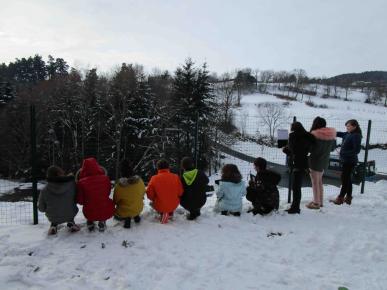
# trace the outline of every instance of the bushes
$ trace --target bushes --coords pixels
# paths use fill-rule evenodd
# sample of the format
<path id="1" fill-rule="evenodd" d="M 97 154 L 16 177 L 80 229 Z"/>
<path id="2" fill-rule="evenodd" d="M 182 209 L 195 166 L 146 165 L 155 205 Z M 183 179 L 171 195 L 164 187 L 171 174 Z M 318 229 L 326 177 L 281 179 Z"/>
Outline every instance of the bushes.
<path id="1" fill-rule="evenodd" d="M 340 97 L 336 95 L 332 95 L 334 96 L 325 94 L 321 96 L 321 98 L 326 99 L 330 98 L 335 99 L 340 99 Z"/>
<path id="2" fill-rule="evenodd" d="M 280 99 L 286 100 L 289 101 L 295 101 L 298 100 L 294 97 L 286 96 L 287 95 L 278 94 L 274 93 L 273 95 Z"/>
<path id="3" fill-rule="evenodd" d="M 324 104 L 320 105 L 318 105 L 311 101 L 306 101 L 305 103 L 306 105 L 311 107 L 318 108 L 327 109 L 328 107 L 328 106 Z"/>

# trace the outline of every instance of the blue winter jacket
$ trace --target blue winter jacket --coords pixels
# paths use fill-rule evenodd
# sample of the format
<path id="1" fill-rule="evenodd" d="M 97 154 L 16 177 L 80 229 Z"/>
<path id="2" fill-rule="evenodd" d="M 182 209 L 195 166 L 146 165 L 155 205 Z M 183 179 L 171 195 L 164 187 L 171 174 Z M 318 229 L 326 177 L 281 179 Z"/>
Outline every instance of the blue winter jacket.
<path id="1" fill-rule="evenodd" d="M 242 208 L 242 199 L 244 195 L 245 197 L 246 191 L 246 187 L 244 181 L 237 183 L 230 182 L 226 181 L 220 181 L 218 189 L 216 192 L 217 198 L 216 211 L 220 211 L 241 212 Z"/>
<path id="2" fill-rule="evenodd" d="M 343 139 L 341 146 L 340 155 L 340 160 L 344 163 L 351 163 L 356 164 L 358 161 L 358 155 L 361 149 L 361 141 L 362 137 L 359 133 L 337 132 L 337 137 L 339 137 Z"/>

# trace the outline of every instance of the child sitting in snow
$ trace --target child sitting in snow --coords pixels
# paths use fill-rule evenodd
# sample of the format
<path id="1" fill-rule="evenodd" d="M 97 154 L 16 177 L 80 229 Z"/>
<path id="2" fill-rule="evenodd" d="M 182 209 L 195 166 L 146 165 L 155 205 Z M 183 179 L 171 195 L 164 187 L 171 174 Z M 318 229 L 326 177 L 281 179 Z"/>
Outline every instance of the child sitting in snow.
<path id="1" fill-rule="evenodd" d="M 279 206 L 279 192 L 277 186 L 281 179 L 281 176 L 277 173 L 273 171 L 266 169 L 267 161 L 263 158 L 257 158 L 254 162 L 254 166 L 257 172 L 254 180 L 250 180 L 249 185 L 247 188 L 247 192 L 246 199 L 252 202 L 253 208 L 251 211 L 254 215 L 259 214 L 264 215 L 269 213 L 274 210 L 277 210 Z"/>
<path id="2" fill-rule="evenodd" d="M 142 212 L 144 204 L 143 200 L 145 192 L 145 186 L 143 180 L 139 176 L 135 175 L 132 167 L 127 160 L 123 160 L 121 164 L 121 173 L 122 177 L 118 181 L 118 182 L 115 186 L 113 200 L 116 205 L 115 218 L 119 220 L 124 220 L 124 228 L 130 228 L 131 224 L 131 219 L 134 218 L 135 223 L 139 223 L 141 219 L 139 214 Z"/>
<path id="3" fill-rule="evenodd" d="M 214 210 L 217 212 L 221 212 L 222 215 L 226 215 L 231 214 L 235 216 L 240 216 L 242 208 L 242 199 L 246 192 L 245 184 L 239 171 L 237 166 L 233 164 L 226 164 L 222 169 L 222 177 L 219 182 L 219 186 L 216 192 L 217 199 Z"/>
<path id="4" fill-rule="evenodd" d="M 88 158 L 83 161 L 83 164 L 79 174 L 79 179 L 77 185 L 77 202 L 83 206 L 83 211 L 84 215 L 87 220 L 87 226 L 90 232 L 95 229 L 95 221 L 98 221 L 98 225 L 99 231 L 103 232 L 106 228 L 106 220 L 112 217 L 114 212 L 114 204 L 110 197 L 111 185 L 109 177 L 105 173 L 104 169 L 98 164 L 95 158 Z"/>
<path id="5" fill-rule="evenodd" d="M 49 235 L 53 235 L 57 233 L 57 226 L 62 223 L 67 223 L 68 229 L 72 232 L 76 232 L 80 230 L 79 226 L 74 223 L 74 218 L 78 212 L 78 208 L 75 201 L 76 193 L 76 188 L 74 176 L 66 176 L 64 172 L 60 167 L 54 166 L 50 166 L 47 171 L 47 180 L 48 184 L 43 189 L 40 194 L 38 203 L 38 207 L 41 212 L 45 212 L 48 219 L 51 223 L 48 233 Z"/>
<path id="6" fill-rule="evenodd" d="M 147 187 L 147 196 L 152 202 L 151 206 L 161 215 L 160 222 L 163 223 L 167 223 L 171 215 L 172 217 L 174 211 L 180 203 L 180 197 L 183 192 L 183 187 L 180 180 L 179 176 L 170 172 L 169 167 L 169 163 L 164 159 L 162 159 L 157 162 L 158 173 L 152 177 Z"/>
<path id="7" fill-rule="evenodd" d="M 200 210 L 202 206 L 206 203 L 206 191 L 209 180 L 205 173 L 195 168 L 193 160 L 189 157 L 182 158 L 181 166 L 184 171 L 181 180 L 183 185 L 184 191 L 181 197 L 180 203 L 182 207 L 189 211 L 189 215 L 187 217 L 188 220 L 193 220 L 200 216 Z"/>

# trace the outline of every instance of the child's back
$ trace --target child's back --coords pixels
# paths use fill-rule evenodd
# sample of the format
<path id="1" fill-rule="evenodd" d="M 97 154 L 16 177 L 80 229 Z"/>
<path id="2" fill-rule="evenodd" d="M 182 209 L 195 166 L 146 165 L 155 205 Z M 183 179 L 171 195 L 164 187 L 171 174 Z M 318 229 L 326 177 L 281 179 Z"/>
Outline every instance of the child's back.
<path id="1" fill-rule="evenodd" d="M 139 215 L 142 212 L 144 203 L 143 202 L 145 191 L 145 186 L 143 180 L 138 176 L 136 175 L 131 177 L 127 178 L 126 177 L 120 178 L 114 190 L 114 196 L 113 198 L 114 202 L 117 206 L 115 212 L 115 216 L 120 218 L 135 217 Z"/>
<path id="2" fill-rule="evenodd" d="M 246 192 L 245 184 L 243 180 L 238 183 L 228 181 L 219 181 L 219 187 L 216 193 L 218 200 L 216 209 L 222 211 L 241 212 L 242 208 L 242 199 Z"/>
<path id="3" fill-rule="evenodd" d="M 109 197 L 111 189 L 110 179 L 105 173 L 94 158 L 89 158 L 84 160 L 82 168 L 79 175 L 79 180 L 77 186 L 77 199 L 78 203 L 83 205 L 83 213 L 88 221 L 104 221 L 112 217 L 114 212 L 114 206 L 113 202 Z"/>
<path id="4" fill-rule="evenodd" d="M 246 196 L 247 200 L 251 201 L 255 209 L 261 209 L 260 214 L 264 213 L 265 214 L 270 212 L 275 209 L 277 210 L 279 206 L 279 192 L 277 186 L 281 179 L 281 175 L 274 171 L 265 169 L 258 172 L 255 178 L 254 184 L 250 185 L 247 189 L 247 194 Z"/>
<path id="5" fill-rule="evenodd" d="M 42 190 L 39 197 L 39 210 L 45 213 L 49 221 L 53 224 L 59 224 L 67 222 L 72 222 L 74 218 L 78 211 L 78 208 L 75 201 L 76 193 L 76 187 L 75 183 L 74 176 L 58 176 L 47 179 L 48 183 Z"/>
<path id="6" fill-rule="evenodd" d="M 159 169 L 158 174 L 153 176 L 150 181 L 147 188 L 147 195 L 149 199 L 153 202 L 154 209 L 161 213 L 168 213 L 172 212 L 176 209 L 179 204 L 183 189 L 180 179 L 177 175 L 170 172 L 169 169 Z"/>

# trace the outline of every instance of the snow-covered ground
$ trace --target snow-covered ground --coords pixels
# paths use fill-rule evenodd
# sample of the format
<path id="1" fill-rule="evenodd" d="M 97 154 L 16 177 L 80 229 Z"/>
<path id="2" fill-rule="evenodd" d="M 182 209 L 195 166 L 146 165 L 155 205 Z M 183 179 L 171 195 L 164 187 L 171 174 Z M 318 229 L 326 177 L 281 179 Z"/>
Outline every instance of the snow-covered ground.
<path id="1" fill-rule="evenodd" d="M 378 182 L 376 191 L 363 195 L 355 194 L 352 206 L 335 206 L 325 201 L 324 209 L 317 211 L 302 209 L 301 215 L 288 215 L 283 212 L 287 205 L 282 200 L 280 212 L 266 217 L 253 216 L 244 212 L 241 217 L 225 217 L 213 213 L 214 197 L 210 198 L 197 221 L 187 221 L 182 209 L 178 209 L 173 221 L 165 225 L 158 223 L 147 205 L 141 222 L 127 231 L 117 221 L 109 220 L 107 233 L 89 233 L 85 227 L 85 221 L 80 213 L 76 219 L 83 226 L 79 233 L 71 234 L 63 227 L 55 237 L 46 237 L 47 224 L 0 226 L 0 289 L 174 289 L 306 289 L 336 289 L 340 286 L 345 286 L 352 290 L 359 289 L 386 289 L 387 251 L 387 207 L 386 182 Z M 250 206 L 245 200 L 244 211 Z M 127 247 L 123 246 L 123 241 L 127 241 Z"/>

